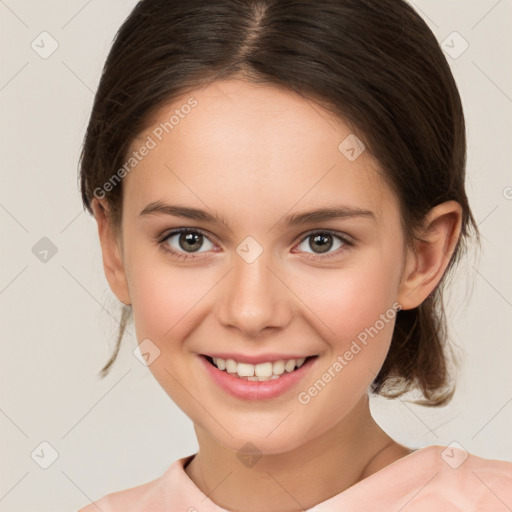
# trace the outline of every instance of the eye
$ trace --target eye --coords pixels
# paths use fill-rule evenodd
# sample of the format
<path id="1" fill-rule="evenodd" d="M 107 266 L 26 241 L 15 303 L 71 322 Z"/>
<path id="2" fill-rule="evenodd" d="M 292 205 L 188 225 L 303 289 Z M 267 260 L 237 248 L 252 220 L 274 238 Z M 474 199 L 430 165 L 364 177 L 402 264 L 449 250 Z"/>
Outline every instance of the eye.
<path id="1" fill-rule="evenodd" d="M 214 245 L 207 237 L 205 234 L 198 230 L 189 228 L 183 228 L 174 230 L 163 237 L 160 241 L 162 247 L 180 259 L 186 259 L 193 256 L 186 255 L 200 252 L 205 252 L 213 249 Z M 205 251 L 200 251 L 201 247 L 205 249 Z"/>
<path id="2" fill-rule="evenodd" d="M 181 260 L 193 259 L 195 253 L 202 253 L 215 249 L 215 246 L 201 230 L 189 228 L 182 228 L 171 231 L 158 241 L 165 251 L 169 252 L 175 258 Z M 344 236 L 327 231 L 316 231 L 308 234 L 304 237 L 298 246 L 299 250 L 293 249 L 292 252 L 302 252 L 309 253 L 308 259 L 317 259 L 324 254 L 323 258 L 333 256 L 355 245 Z"/>
<path id="3" fill-rule="evenodd" d="M 316 231 L 305 236 L 297 247 L 301 248 L 300 251 L 316 255 L 314 257 L 328 253 L 327 257 L 331 256 L 330 251 L 335 253 L 347 249 L 353 245 L 353 243 L 343 236 L 327 231 Z M 306 249 L 311 249 L 311 252 L 310 252 Z"/>

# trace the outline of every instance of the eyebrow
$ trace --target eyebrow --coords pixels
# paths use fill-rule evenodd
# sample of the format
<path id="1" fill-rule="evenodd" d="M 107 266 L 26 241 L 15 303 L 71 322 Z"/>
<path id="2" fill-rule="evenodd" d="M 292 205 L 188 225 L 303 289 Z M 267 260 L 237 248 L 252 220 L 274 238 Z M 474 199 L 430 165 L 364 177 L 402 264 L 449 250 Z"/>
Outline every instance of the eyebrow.
<path id="1" fill-rule="evenodd" d="M 286 216 L 275 224 L 285 224 L 290 226 L 294 226 L 330 220 L 348 218 L 361 217 L 376 220 L 376 216 L 372 211 L 349 206 L 336 206 L 295 213 Z M 160 201 L 155 201 L 150 203 L 140 212 L 139 216 L 145 216 L 157 214 L 180 217 L 195 220 L 208 222 L 214 224 L 220 224 L 231 230 L 230 226 L 226 219 L 216 213 L 211 213 L 208 211 L 195 208 L 176 205 L 167 204 Z"/>

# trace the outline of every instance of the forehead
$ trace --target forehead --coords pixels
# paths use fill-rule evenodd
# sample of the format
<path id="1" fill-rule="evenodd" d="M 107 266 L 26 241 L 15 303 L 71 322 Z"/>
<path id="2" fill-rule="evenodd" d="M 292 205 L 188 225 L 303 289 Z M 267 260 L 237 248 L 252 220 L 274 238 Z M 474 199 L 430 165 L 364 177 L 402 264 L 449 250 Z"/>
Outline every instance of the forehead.
<path id="1" fill-rule="evenodd" d="M 152 148 L 127 177 L 125 195 L 140 208 L 151 201 L 177 197 L 197 203 L 202 197 L 209 206 L 243 204 L 248 211 L 277 205 L 280 211 L 288 210 L 299 201 L 302 207 L 323 202 L 344 204 L 373 209 L 377 215 L 382 215 L 385 209 L 396 207 L 396 199 L 384 181 L 377 164 L 365 150 L 354 160 L 361 149 L 350 126 L 315 103 L 288 89 L 236 80 L 225 80 L 191 92 L 160 108 L 152 118 L 148 128 L 133 141 L 130 152 L 138 149 L 149 141 Z M 346 152 L 352 144 L 354 151 Z"/>

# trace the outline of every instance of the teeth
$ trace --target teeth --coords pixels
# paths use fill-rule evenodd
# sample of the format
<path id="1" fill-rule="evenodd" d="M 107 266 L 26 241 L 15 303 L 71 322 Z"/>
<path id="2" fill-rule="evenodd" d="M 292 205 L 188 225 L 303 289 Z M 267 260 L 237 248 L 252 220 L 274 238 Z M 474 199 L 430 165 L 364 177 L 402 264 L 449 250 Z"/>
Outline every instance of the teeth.
<path id="1" fill-rule="evenodd" d="M 267 363 L 263 363 L 255 365 L 254 368 L 255 375 L 259 377 L 271 377 L 273 372 L 273 366 L 271 362 L 265 362 Z"/>
<path id="2" fill-rule="evenodd" d="M 285 367 L 285 362 L 281 360 L 274 362 L 272 366 L 273 370 L 273 374 L 278 376 L 284 373 Z"/>
<path id="3" fill-rule="evenodd" d="M 225 370 L 226 368 L 226 362 L 224 359 L 218 358 L 213 358 L 213 360 L 216 366 L 221 370 Z"/>
<path id="4" fill-rule="evenodd" d="M 255 366 L 251 364 L 243 363 L 238 363 L 238 365 L 237 372 L 240 377 L 250 377 L 254 376 Z"/>
<path id="5" fill-rule="evenodd" d="M 252 381 L 263 381 L 274 380 L 278 378 L 286 372 L 289 373 L 293 372 L 296 368 L 300 368 L 304 363 L 306 358 L 293 359 L 285 361 L 281 360 L 273 362 L 268 362 L 260 363 L 255 365 L 247 363 L 238 362 L 232 359 L 223 359 L 216 356 L 213 360 L 214 365 L 220 370 L 225 371 L 230 374 L 233 374 L 241 378 Z"/>
<path id="6" fill-rule="evenodd" d="M 235 360 L 231 359 L 227 359 L 226 361 L 225 359 L 225 371 L 229 373 L 236 373 L 237 371 L 238 364 Z"/>
<path id="7" fill-rule="evenodd" d="M 285 369 L 287 372 L 291 372 L 295 369 L 296 361 L 297 360 L 293 359 L 288 361 L 287 361 L 285 365 Z"/>

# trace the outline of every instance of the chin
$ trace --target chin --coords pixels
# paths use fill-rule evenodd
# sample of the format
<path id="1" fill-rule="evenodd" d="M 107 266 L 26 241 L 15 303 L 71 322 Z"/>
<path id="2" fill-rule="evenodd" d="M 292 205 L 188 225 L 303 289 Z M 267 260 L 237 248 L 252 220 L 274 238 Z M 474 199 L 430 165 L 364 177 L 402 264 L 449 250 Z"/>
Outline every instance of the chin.
<path id="1" fill-rule="evenodd" d="M 278 455 L 293 451 L 298 449 L 314 437 L 311 432 L 307 430 L 307 426 L 296 417 L 292 422 L 293 411 L 288 419 L 282 420 L 290 413 L 288 411 L 275 420 L 266 422 L 257 422 L 257 419 L 252 425 L 230 422 L 229 434 L 217 425 L 211 429 L 212 425 L 208 425 L 208 435 L 226 448 L 240 455 L 253 452 L 255 456 L 268 455 Z M 301 429 L 296 429 L 300 425 Z M 290 421 L 290 425 L 286 424 Z"/>

